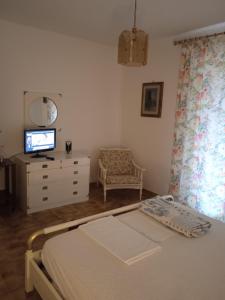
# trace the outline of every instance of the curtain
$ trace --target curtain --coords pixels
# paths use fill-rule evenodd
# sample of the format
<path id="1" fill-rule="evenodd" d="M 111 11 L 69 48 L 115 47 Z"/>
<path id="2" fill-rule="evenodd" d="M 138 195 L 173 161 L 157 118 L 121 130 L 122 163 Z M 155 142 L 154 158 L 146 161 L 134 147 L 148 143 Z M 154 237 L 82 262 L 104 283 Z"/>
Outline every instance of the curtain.
<path id="1" fill-rule="evenodd" d="M 176 115 L 173 151 L 172 152 L 172 162 L 170 192 L 174 195 L 175 199 L 179 201 L 185 202 L 191 207 L 202 213 L 225 222 L 225 36 L 219 36 L 207 39 L 203 39 L 189 43 L 183 45 L 181 51 L 181 61 L 179 75 Z"/>

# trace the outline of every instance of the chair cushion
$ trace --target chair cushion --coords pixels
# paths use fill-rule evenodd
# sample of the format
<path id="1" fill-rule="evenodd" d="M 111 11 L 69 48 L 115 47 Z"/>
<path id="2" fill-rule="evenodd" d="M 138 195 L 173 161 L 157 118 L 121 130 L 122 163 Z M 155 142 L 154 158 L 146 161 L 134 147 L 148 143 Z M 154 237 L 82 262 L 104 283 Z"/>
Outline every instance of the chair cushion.
<path id="1" fill-rule="evenodd" d="M 107 176 L 106 181 L 107 184 L 140 184 L 141 182 L 139 178 L 131 175 L 110 175 L 112 176 Z"/>
<path id="2" fill-rule="evenodd" d="M 99 157 L 103 165 L 107 170 L 107 175 L 122 175 L 126 174 L 129 175 L 133 174 L 134 170 L 134 168 L 132 162 L 132 155 L 130 150 L 124 149 L 115 149 L 111 150 L 102 150 L 100 151 L 100 155 Z"/>

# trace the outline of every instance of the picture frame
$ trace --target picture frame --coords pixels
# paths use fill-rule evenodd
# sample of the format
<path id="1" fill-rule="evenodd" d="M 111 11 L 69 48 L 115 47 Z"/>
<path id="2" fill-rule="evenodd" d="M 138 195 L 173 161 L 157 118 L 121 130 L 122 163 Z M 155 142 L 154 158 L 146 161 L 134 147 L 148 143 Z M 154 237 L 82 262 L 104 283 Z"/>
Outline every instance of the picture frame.
<path id="1" fill-rule="evenodd" d="M 163 92 L 164 82 L 152 82 L 150 83 L 143 83 L 142 86 L 142 95 L 141 112 L 141 116 L 147 117 L 151 117 L 160 118 L 161 116 L 162 106 Z"/>

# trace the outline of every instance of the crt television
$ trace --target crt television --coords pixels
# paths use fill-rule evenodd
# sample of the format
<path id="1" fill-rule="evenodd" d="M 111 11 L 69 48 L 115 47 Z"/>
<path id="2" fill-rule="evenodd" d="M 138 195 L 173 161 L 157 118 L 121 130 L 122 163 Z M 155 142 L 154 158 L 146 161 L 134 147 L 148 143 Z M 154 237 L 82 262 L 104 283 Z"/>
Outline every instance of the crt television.
<path id="1" fill-rule="evenodd" d="M 41 155 L 40 152 L 49 151 L 54 150 L 56 147 L 56 129 L 54 128 L 43 128 L 41 129 L 25 129 L 24 132 L 24 153 L 27 154 L 31 153 L 30 154 L 34 153 L 35 155 L 32 157 L 43 157 L 46 155 Z"/>

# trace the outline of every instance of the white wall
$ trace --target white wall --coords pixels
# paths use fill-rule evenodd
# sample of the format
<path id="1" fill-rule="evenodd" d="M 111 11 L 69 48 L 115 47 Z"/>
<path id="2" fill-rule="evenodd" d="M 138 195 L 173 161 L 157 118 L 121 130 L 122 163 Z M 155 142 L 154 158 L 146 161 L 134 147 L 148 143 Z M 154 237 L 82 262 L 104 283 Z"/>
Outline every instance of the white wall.
<path id="1" fill-rule="evenodd" d="M 139 163 L 147 169 L 144 178 L 144 187 L 156 193 L 163 194 L 168 193 L 170 174 L 171 154 L 173 138 L 174 122 L 178 74 L 179 60 L 179 49 L 174 46 L 171 39 L 160 39 L 162 40 L 150 41 L 149 50 L 149 60 L 148 65 L 140 68 L 123 68 L 122 95 L 122 143 L 132 149 Z M 164 81 L 164 87 L 162 109 L 162 118 L 140 117 L 141 106 L 142 83 L 147 82 L 153 82 Z"/>
<path id="2" fill-rule="evenodd" d="M 7 156 L 22 151 L 23 111 L 24 107 L 23 98 L 23 91 L 63 93 L 62 104 L 59 112 L 62 118 L 62 132 L 58 134 L 59 149 L 64 149 L 64 142 L 67 138 L 72 140 L 74 149 L 86 149 L 92 153 L 91 179 L 95 181 L 95 157 L 98 147 L 104 145 L 117 145 L 121 144 L 131 147 L 138 161 L 147 169 L 144 182 L 145 188 L 161 194 L 167 193 L 169 184 L 171 155 L 179 59 L 179 48 L 173 46 L 172 39 L 150 40 L 149 55 L 149 62 L 147 66 L 139 68 L 128 68 L 117 65 L 117 52 L 114 48 L 83 40 L 15 24 L 0 20 L 0 64 L 1 68 L 0 77 L 0 145 L 4 144 L 4 151 Z M 164 81 L 164 92 L 161 118 L 140 117 L 142 82 Z M 3 183 L 0 179 L 0 188 Z"/>
<path id="3" fill-rule="evenodd" d="M 62 93 L 62 104 L 60 112 L 62 119 L 62 132 L 58 134 L 59 148 L 64 149 L 64 142 L 67 138 L 73 141 L 73 149 L 85 149 L 93 153 L 91 178 L 94 178 L 95 151 L 99 146 L 111 144 L 120 144 L 121 132 L 121 106 L 120 99 L 121 67 L 116 64 L 117 49 L 80 39 L 68 37 L 58 34 L 18 25 L 0 20 L 0 39 L 1 43 L 0 50 L 0 127 L 0 145 L 4 145 L 4 151 L 7 156 L 23 151 L 22 142 L 24 102 L 23 101 L 23 91 Z"/>

